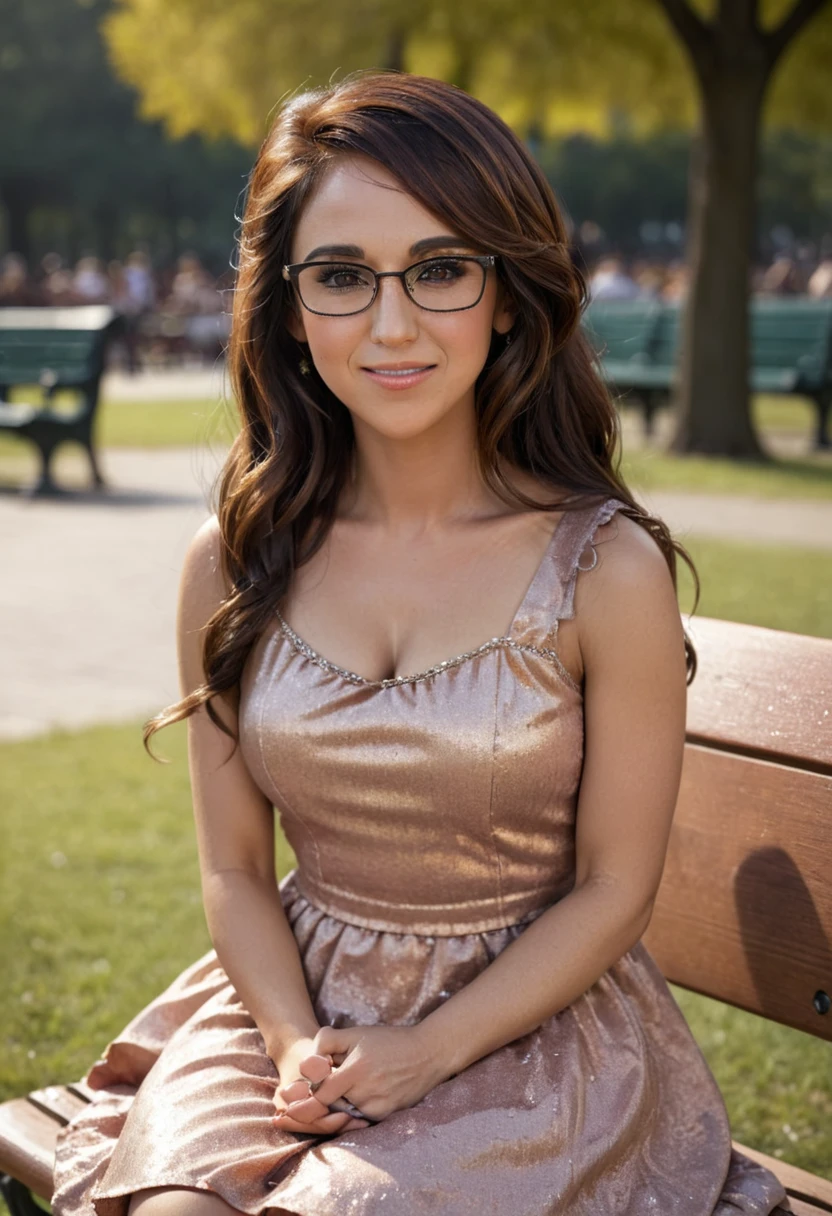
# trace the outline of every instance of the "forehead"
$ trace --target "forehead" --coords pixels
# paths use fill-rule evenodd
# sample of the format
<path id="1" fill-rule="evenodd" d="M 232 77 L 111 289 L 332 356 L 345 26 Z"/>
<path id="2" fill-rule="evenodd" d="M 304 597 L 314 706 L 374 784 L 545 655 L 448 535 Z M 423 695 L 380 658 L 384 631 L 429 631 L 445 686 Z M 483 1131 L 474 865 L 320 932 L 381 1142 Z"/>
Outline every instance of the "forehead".
<path id="1" fill-rule="evenodd" d="M 361 246 L 369 260 L 403 256 L 416 240 L 434 235 L 454 233 L 454 229 L 427 209 L 406 190 L 398 179 L 384 167 L 367 157 L 350 155 L 337 158 L 327 170 L 303 209 L 295 228 L 292 241 L 291 261 L 302 261 L 317 245 L 339 243 Z"/>

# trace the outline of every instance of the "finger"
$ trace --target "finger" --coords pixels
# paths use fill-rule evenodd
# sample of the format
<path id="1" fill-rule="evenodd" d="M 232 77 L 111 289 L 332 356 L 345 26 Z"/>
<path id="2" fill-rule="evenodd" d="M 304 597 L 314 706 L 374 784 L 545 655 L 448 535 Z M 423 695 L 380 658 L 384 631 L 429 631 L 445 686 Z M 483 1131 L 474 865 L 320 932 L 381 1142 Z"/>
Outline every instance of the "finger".
<path id="1" fill-rule="evenodd" d="M 350 1117 L 341 1113 L 330 1113 L 322 1119 L 313 1123 L 303 1123 L 293 1119 L 286 1115 L 278 1116 L 273 1119 L 273 1125 L 279 1130 L 305 1135 L 328 1135 L 344 1130 Z"/>
<path id="2" fill-rule="evenodd" d="M 369 1125 L 367 1121 L 355 1119 L 344 1113 L 336 1112 L 330 1113 L 311 1124 L 302 1123 L 295 1120 L 286 1115 L 274 1117 L 273 1124 L 280 1130 L 306 1135 L 315 1134 L 334 1134 L 343 1131 L 363 1129 Z"/>
<path id="3" fill-rule="evenodd" d="M 299 1079 L 288 1084 L 278 1089 L 280 1097 L 287 1103 L 303 1100 L 311 1095 L 307 1084 L 305 1080 Z"/>
<path id="4" fill-rule="evenodd" d="M 330 1108 L 337 1099 L 343 1098 L 356 1083 L 356 1065 L 358 1061 L 339 1066 L 316 1090 L 315 1097 Z"/>
<path id="5" fill-rule="evenodd" d="M 298 1122 L 310 1123 L 326 1115 L 329 1111 L 329 1104 L 323 1103 L 316 1097 L 307 1097 L 303 1100 L 292 1102 L 287 1108 L 286 1113 Z"/>
<path id="6" fill-rule="evenodd" d="M 300 1069 L 301 1075 L 313 1083 L 322 1081 L 331 1074 L 333 1063 L 331 1056 L 320 1054 L 314 1054 L 309 1056 L 301 1062 Z"/>

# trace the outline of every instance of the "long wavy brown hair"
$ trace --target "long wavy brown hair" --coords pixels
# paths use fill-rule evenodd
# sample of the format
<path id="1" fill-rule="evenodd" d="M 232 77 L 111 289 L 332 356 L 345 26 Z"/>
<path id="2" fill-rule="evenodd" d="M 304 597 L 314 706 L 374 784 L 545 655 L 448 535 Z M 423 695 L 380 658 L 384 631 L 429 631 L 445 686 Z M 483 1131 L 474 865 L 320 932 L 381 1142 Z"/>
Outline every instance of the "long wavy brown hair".
<path id="1" fill-rule="evenodd" d="M 281 273 L 301 210 L 334 159 L 347 153 L 368 156 L 393 173 L 416 200 L 474 246 L 498 255 L 497 272 L 517 312 L 510 345 L 497 333 L 475 387 L 479 468 L 486 484 L 508 504 L 543 510 L 569 510 L 612 496 L 626 503 L 625 513 L 648 531 L 664 553 L 675 585 L 677 554 L 691 567 L 698 601 L 699 583 L 690 557 L 661 520 L 642 509 L 621 479 L 619 422 L 616 406 L 597 370 L 596 357 L 579 324 L 589 298 L 585 279 L 571 258 L 566 227 L 552 188 L 522 142 L 492 110 L 460 89 L 436 79 L 404 73 L 373 70 L 355 73 L 336 84 L 295 94 L 279 110 L 250 175 L 241 229 L 229 351 L 230 383 L 242 424 L 221 473 L 217 510 L 223 570 L 230 592 L 204 627 L 204 684 L 145 723 L 144 742 L 162 727 L 190 716 L 203 704 L 215 725 L 234 738 L 210 702 L 217 694 L 235 695 L 248 654 L 290 586 L 293 571 L 317 551 L 331 526 L 351 465 L 355 441 L 350 413 L 316 373 L 299 374 L 303 345 L 289 334 L 285 321 L 295 302 Z M 557 492 L 559 501 L 539 502 L 510 485 L 502 470 L 514 465 Z M 695 651 L 685 636 L 688 683 L 696 671 Z"/>

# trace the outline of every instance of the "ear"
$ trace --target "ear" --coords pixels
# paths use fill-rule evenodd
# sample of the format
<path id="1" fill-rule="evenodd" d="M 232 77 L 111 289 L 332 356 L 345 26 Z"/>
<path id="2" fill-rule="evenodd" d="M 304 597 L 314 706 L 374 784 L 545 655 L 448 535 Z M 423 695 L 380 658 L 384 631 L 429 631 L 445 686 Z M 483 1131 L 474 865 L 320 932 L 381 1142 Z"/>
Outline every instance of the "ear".
<path id="1" fill-rule="evenodd" d="M 506 334 L 516 322 L 517 311 L 508 297 L 501 283 L 500 285 L 492 322 L 493 329 L 500 334 Z"/>
<path id="2" fill-rule="evenodd" d="M 300 342 L 307 342 L 305 326 L 301 314 L 296 308 L 294 304 L 291 304 L 287 312 L 285 321 L 286 327 L 291 336 Z"/>

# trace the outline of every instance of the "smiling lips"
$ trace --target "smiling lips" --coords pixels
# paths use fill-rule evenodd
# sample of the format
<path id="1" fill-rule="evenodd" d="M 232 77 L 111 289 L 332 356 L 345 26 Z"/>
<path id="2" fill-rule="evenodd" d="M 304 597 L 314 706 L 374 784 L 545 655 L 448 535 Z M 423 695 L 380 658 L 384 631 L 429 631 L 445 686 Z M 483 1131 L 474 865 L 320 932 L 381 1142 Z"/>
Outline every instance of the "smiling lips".
<path id="1" fill-rule="evenodd" d="M 375 373 L 397 375 L 404 375 L 427 370 L 435 365 L 382 365 L 375 367 L 369 367 L 364 369 Z"/>
<path id="2" fill-rule="evenodd" d="M 421 382 L 434 370 L 436 365 L 387 365 L 389 366 L 367 367 L 362 369 L 378 383 L 390 388 L 406 388 Z"/>

